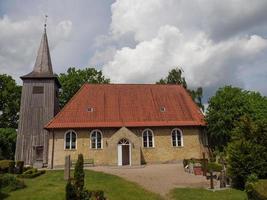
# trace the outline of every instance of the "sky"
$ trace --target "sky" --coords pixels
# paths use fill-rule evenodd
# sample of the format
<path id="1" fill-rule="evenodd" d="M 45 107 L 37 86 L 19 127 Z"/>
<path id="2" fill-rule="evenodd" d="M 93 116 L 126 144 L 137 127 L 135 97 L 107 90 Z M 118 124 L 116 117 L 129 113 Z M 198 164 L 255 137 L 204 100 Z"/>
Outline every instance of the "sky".
<path id="1" fill-rule="evenodd" d="M 70 67 L 82 68 L 93 67 L 101 69 L 106 77 L 110 78 L 112 83 L 154 83 L 167 75 L 169 70 L 176 67 L 182 68 L 188 84 L 190 88 L 203 87 L 205 102 L 215 93 L 217 89 L 226 85 L 231 85 L 250 90 L 255 90 L 266 96 L 267 90 L 267 0 L 261 0 L 144 0 L 37 0 L 0 0 L 0 73 L 10 74 L 19 84 L 23 84 L 19 77 L 28 73 L 32 70 L 43 31 L 44 15 L 48 14 L 47 30 L 54 73 L 64 73 Z"/>

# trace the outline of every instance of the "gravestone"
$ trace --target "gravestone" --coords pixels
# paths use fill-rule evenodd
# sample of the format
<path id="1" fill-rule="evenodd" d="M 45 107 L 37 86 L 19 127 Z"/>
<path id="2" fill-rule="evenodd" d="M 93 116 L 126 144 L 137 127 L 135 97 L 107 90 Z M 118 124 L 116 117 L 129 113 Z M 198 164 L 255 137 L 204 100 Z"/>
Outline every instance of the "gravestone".
<path id="1" fill-rule="evenodd" d="M 69 180 L 70 178 L 70 170 L 71 164 L 70 155 L 66 156 L 65 155 L 65 159 L 64 174 L 64 180 Z"/>

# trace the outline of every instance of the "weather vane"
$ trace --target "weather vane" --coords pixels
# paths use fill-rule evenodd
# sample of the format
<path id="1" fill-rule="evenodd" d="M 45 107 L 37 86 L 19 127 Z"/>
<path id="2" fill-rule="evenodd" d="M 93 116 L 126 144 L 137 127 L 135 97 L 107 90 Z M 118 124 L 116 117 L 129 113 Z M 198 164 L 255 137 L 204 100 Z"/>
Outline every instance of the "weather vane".
<path id="1" fill-rule="evenodd" d="M 48 15 L 45 15 L 45 20 L 44 27 L 45 31 L 47 26 L 47 21 Z"/>

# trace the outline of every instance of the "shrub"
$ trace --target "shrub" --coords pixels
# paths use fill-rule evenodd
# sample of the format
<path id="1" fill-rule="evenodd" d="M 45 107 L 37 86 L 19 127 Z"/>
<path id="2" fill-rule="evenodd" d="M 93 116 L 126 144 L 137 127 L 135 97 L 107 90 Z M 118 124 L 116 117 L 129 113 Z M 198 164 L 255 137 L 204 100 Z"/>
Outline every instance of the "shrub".
<path id="1" fill-rule="evenodd" d="M 97 191 L 89 191 L 89 198 L 93 200 L 105 200 L 106 198 L 104 196 L 104 191 L 100 190 L 95 190 Z"/>
<path id="2" fill-rule="evenodd" d="M 207 164 L 207 171 L 211 172 L 210 171 L 212 170 L 214 172 L 221 172 L 222 168 L 223 169 L 222 165 L 214 162 L 211 162 Z"/>
<path id="3" fill-rule="evenodd" d="M 1 187 L 1 189 L 2 187 L 5 192 L 10 192 L 15 190 L 20 189 L 25 187 L 25 185 L 23 181 L 15 177 L 17 176 L 10 174 L 5 174 L 0 176 Z"/>
<path id="4" fill-rule="evenodd" d="M 0 172 L 5 173 L 7 173 L 9 170 L 9 163 L 14 161 L 10 160 L 1 160 L 0 163 Z"/>
<path id="5" fill-rule="evenodd" d="M 32 168 L 28 170 L 17 176 L 20 178 L 34 178 L 41 175 L 45 173 L 45 171 L 43 170 L 37 170 L 36 168 Z"/>
<path id="6" fill-rule="evenodd" d="M 23 173 L 24 165 L 24 161 L 18 161 L 16 162 L 17 172 L 18 174 L 22 174 Z"/>
<path id="7" fill-rule="evenodd" d="M 14 174 L 15 168 L 15 161 L 10 161 L 9 164 L 8 172 L 11 174 Z"/>
<path id="8" fill-rule="evenodd" d="M 72 180 L 68 180 L 68 182 L 65 188 L 66 192 L 66 200 L 71 200 L 76 199 L 76 194 L 75 189 L 71 181 Z"/>
<path id="9" fill-rule="evenodd" d="M 75 165 L 74 176 L 74 186 L 77 193 L 76 193 L 78 198 L 79 197 L 80 197 L 83 190 L 84 184 L 84 176 L 85 176 L 83 167 L 84 159 L 83 161 L 83 156 L 84 155 L 80 154 L 78 156 L 78 159 Z"/>
<path id="10" fill-rule="evenodd" d="M 252 181 L 247 181 L 246 183 L 245 190 L 247 193 L 248 199 L 251 200 L 267 200 L 267 190 L 266 192 L 267 184 L 267 180 L 256 180 Z"/>

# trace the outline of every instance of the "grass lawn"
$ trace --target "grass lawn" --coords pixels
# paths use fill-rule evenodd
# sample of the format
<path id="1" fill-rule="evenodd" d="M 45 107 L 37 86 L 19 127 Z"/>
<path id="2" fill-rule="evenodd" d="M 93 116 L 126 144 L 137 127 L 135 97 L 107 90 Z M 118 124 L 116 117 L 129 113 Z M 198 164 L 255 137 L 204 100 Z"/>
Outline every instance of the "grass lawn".
<path id="1" fill-rule="evenodd" d="M 177 188 L 173 190 L 170 193 L 171 198 L 177 200 L 218 200 L 216 199 L 223 200 L 247 200 L 247 196 L 245 192 L 233 189 L 228 189 L 224 190 L 216 191 L 215 192 L 203 189 L 193 188 Z"/>
<path id="2" fill-rule="evenodd" d="M 148 200 L 161 199 L 160 196 L 145 190 L 140 186 L 134 183 L 125 180 L 119 177 L 111 175 L 93 171 L 85 170 L 86 177 L 85 182 L 86 188 L 90 190 L 104 190 L 106 197 L 110 200 Z M 65 185 L 66 183 L 63 178 L 63 171 L 47 171 L 45 174 L 33 179 L 24 179 L 27 187 L 10 193 L 6 200 L 65 200 Z"/>

